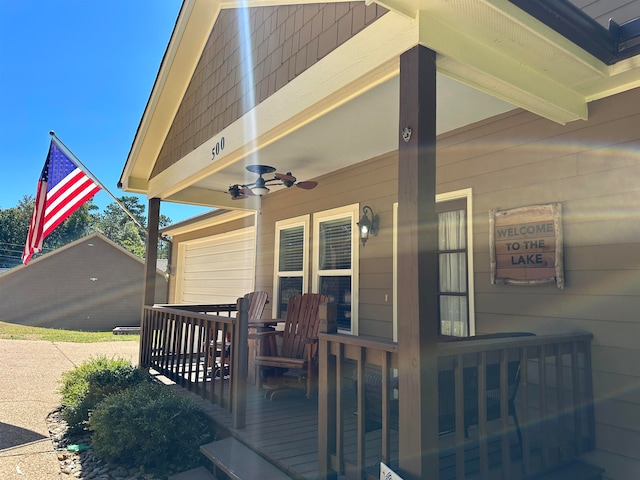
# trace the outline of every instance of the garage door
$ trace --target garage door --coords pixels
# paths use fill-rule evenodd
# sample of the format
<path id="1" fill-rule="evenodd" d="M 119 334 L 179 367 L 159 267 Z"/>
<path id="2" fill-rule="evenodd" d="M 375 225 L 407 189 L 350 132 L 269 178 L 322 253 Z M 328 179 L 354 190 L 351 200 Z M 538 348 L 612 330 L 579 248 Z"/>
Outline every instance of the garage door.
<path id="1" fill-rule="evenodd" d="M 250 227 L 197 240 L 179 243 L 178 261 L 179 269 L 176 286 L 176 303 L 235 303 L 238 298 L 253 290 L 256 252 L 255 241 L 255 227 Z"/>

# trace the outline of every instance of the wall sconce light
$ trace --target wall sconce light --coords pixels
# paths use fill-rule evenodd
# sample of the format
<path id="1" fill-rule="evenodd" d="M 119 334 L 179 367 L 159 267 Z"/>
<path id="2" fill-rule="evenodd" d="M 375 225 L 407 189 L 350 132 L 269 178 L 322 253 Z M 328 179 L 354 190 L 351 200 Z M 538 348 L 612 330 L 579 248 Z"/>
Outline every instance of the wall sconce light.
<path id="1" fill-rule="evenodd" d="M 357 222 L 360 234 L 360 238 L 362 242 L 362 246 L 364 246 L 368 239 L 370 234 L 377 236 L 379 228 L 379 216 L 373 212 L 370 206 L 363 206 L 363 214 L 359 222 Z"/>

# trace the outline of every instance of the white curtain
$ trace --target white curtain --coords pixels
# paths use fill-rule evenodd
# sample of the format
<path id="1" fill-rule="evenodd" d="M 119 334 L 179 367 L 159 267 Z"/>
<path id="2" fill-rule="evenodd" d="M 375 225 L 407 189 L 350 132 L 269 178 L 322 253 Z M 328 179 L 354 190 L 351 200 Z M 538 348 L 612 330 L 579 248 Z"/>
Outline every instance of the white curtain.
<path id="1" fill-rule="evenodd" d="M 439 214 L 439 266 L 440 310 L 441 332 L 446 335 L 467 336 L 468 332 L 466 287 L 467 283 L 466 248 L 466 210 L 457 210 Z"/>

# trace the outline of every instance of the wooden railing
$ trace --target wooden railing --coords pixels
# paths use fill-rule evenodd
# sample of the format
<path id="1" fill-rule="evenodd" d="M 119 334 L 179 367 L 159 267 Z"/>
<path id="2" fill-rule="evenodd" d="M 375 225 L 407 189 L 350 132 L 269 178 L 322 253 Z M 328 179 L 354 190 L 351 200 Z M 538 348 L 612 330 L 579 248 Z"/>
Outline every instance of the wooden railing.
<path id="1" fill-rule="evenodd" d="M 570 462 L 594 447 L 594 424 L 590 346 L 591 334 L 567 334 L 438 343 L 439 395 L 439 441 L 439 480 L 472 478 L 489 479 L 508 479 L 531 478 Z M 319 389 L 319 474 L 321 478 L 335 478 L 339 472 L 351 478 L 379 478 L 379 465 L 381 461 L 401 472 L 402 452 L 398 451 L 400 431 L 398 400 L 403 391 L 397 376 L 398 348 L 396 343 L 346 335 L 322 333 L 319 340 L 320 364 Z"/>
<path id="2" fill-rule="evenodd" d="M 243 428 L 245 424 L 247 361 L 248 305 L 246 299 L 238 299 L 238 304 L 208 305 L 157 305 L 144 307 L 141 329 L 141 349 L 140 360 L 141 366 L 151 368 L 182 386 L 219 405 L 231 413 L 234 428 Z"/>

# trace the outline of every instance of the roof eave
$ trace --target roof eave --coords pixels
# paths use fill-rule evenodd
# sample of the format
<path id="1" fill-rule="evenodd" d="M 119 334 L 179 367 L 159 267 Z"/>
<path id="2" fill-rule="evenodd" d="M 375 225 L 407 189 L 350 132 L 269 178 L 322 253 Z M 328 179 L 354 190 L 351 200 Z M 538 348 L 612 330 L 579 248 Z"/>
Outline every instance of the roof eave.
<path id="1" fill-rule="evenodd" d="M 620 25 L 610 21 L 608 30 L 577 7 L 567 1 L 551 0 L 538 0 L 534 2 L 530 0 L 508 0 L 513 4 L 548 26 L 592 55 L 607 65 L 612 65 L 623 59 L 640 54 L 640 19 L 635 19 Z"/>
<path id="2" fill-rule="evenodd" d="M 127 192 L 146 193 L 148 180 L 170 127 L 210 34 L 221 7 L 221 2 L 217 0 L 208 1 L 184 0 L 158 72 L 119 181 L 118 186 Z"/>

